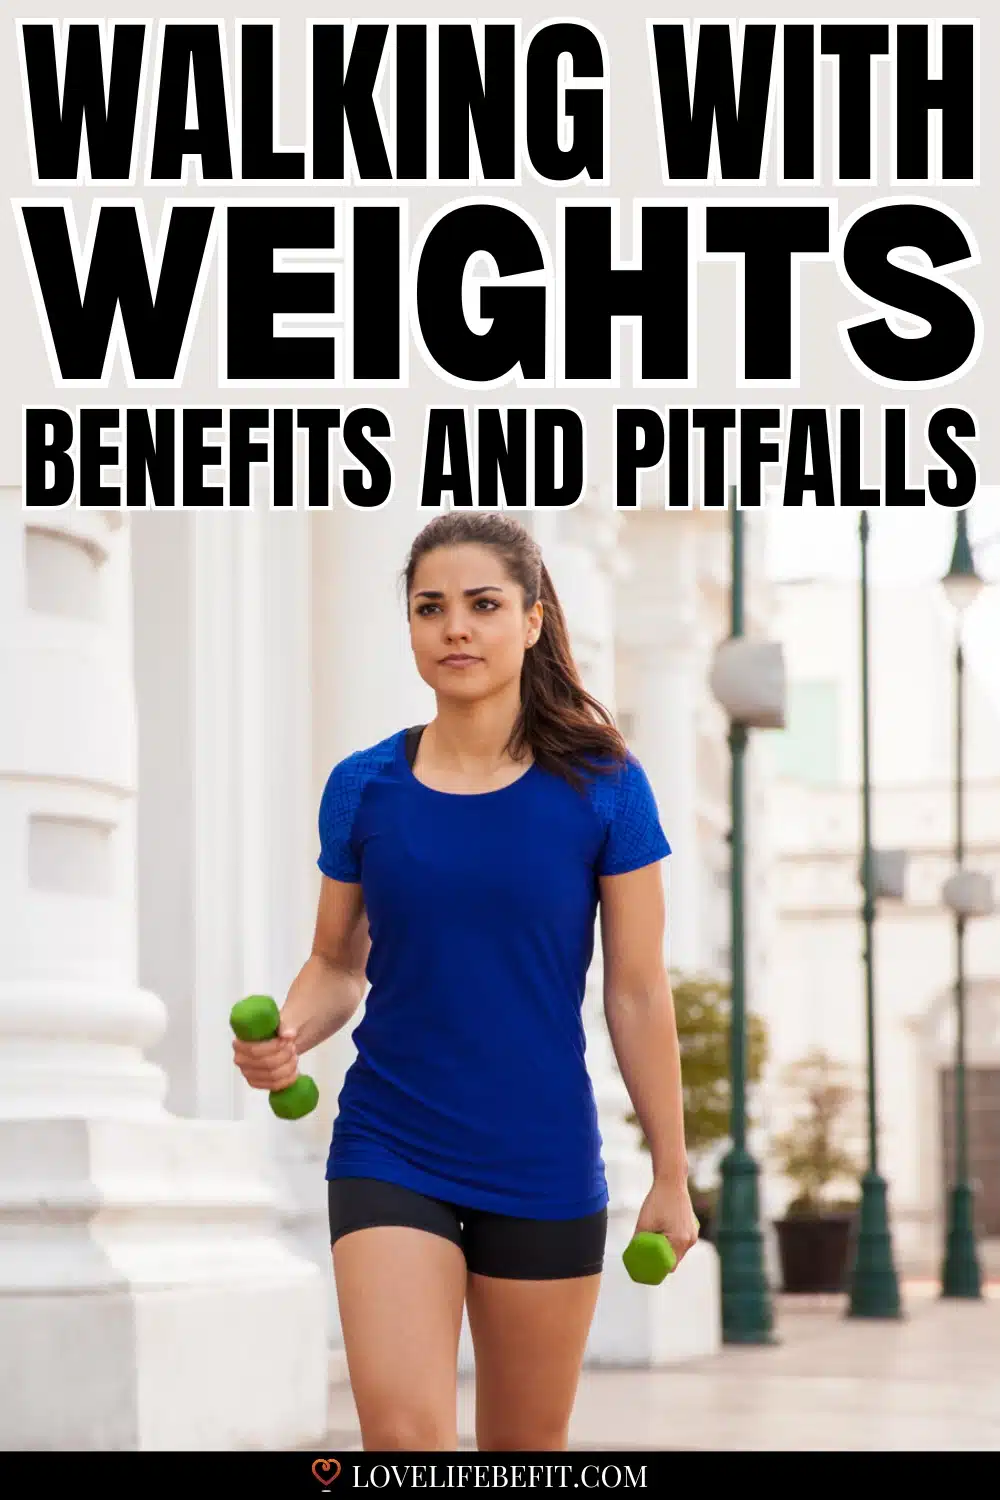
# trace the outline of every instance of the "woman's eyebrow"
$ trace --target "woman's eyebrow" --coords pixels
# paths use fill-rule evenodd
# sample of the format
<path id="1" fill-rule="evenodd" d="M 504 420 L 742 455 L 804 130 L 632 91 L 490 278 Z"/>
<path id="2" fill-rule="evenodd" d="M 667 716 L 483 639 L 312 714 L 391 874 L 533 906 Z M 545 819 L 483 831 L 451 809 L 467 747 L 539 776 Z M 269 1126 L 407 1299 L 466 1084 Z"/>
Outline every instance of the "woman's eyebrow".
<path id="1" fill-rule="evenodd" d="M 483 585 L 463 590 L 463 595 L 469 597 L 491 591 L 502 593 L 503 589 L 499 586 L 491 585 Z M 437 599 L 445 597 L 443 591 L 425 589 L 416 592 L 415 597 L 423 597 Z"/>

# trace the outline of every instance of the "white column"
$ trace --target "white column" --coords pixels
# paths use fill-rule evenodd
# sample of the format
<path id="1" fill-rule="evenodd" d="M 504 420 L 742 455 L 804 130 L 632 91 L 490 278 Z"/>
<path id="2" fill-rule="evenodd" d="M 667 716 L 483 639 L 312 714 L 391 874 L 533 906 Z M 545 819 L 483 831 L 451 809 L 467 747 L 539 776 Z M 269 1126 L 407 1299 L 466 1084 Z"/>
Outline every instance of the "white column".
<path id="1" fill-rule="evenodd" d="M 646 1366 L 709 1353 L 718 1345 L 717 1268 L 712 1247 L 698 1247 L 685 1261 L 677 1276 L 654 1292 L 630 1281 L 620 1257 L 634 1231 L 636 1216 L 652 1184 L 650 1155 L 641 1149 L 638 1131 L 625 1119 L 632 1106 L 614 1055 L 604 1013 L 604 974 L 599 920 L 584 1002 L 588 1067 L 596 1096 L 609 1194 L 609 1227 L 602 1287 L 585 1357 L 587 1366 L 620 1365 Z M 548 516 L 535 529 L 567 618 L 575 659 L 587 690 L 615 713 L 615 667 L 616 587 L 625 575 L 624 560 L 619 548 L 621 518 L 593 488 L 583 503 L 555 522 Z"/>
<path id="2" fill-rule="evenodd" d="M 613 713 L 616 709 L 614 646 L 614 591 L 621 561 L 618 549 L 619 516 L 592 486 L 579 506 L 554 522 L 550 536 L 537 535 L 566 616 L 574 657 L 586 688 Z M 595 1086 L 610 1190 L 616 1202 L 637 1210 L 648 1187 L 648 1160 L 640 1148 L 637 1133 L 625 1118 L 631 1106 L 614 1057 L 603 1011 L 603 958 L 599 922 L 595 927 L 594 958 L 589 973 L 584 1008 L 588 1047 L 588 1067 Z"/>
<path id="3" fill-rule="evenodd" d="M 699 636 L 697 600 L 699 562 L 696 533 L 686 517 L 667 515 L 640 515 L 628 521 L 625 538 L 629 565 L 618 599 L 619 638 L 631 657 L 635 722 L 633 747 L 651 782 L 672 854 L 664 866 L 667 903 L 667 960 L 672 970 L 694 972 L 702 968 L 702 865 L 699 841 L 698 725 L 705 688 L 704 653 Z"/>
<path id="4" fill-rule="evenodd" d="M 0 1362 L 0 1447 L 35 1449 L 188 1449 L 297 1446 L 318 1440 L 325 1427 L 326 1373 L 320 1275 L 274 1236 L 274 1201 L 243 1124 L 172 1117 L 163 1107 L 165 1076 L 141 1055 L 164 1030 L 164 1006 L 138 984 L 135 833 L 136 705 L 132 676 L 130 528 L 74 512 L 25 517 L 17 492 L 6 492 L 0 512 L 0 698 L 6 710 L 0 721 L 0 880 L 6 915 L 0 950 L 0 1348 L 16 1356 Z M 264 1298 L 280 1301 L 281 1318 L 260 1319 Z M 227 1015 L 230 997 L 219 994 L 215 1003 Z"/>
<path id="5" fill-rule="evenodd" d="M 614 714 L 615 710 L 614 590 L 620 562 L 618 548 L 619 516 L 592 486 L 581 504 L 562 517 L 541 516 L 534 529 L 566 617 L 575 660 L 585 687 Z M 599 922 L 595 927 L 594 958 L 589 972 L 584 1004 L 588 1064 L 597 1100 L 609 1186 L 616 1210 L 637 1211 L 648 1188 L 649 1165 L 634 1128 L 625 1120 L 631 1106 L 615 1061 L 603 1011 L 603 959 Z"/>
<path id="6" fill-rule="evenodd" d="M 631 679 L 629 706 L 636 722 L 631 744 L 652 785 L 662 824 L 673 852 L 662 866 L 666 900 L 665 960 L 670 968 L 697 970 L 701 965 L 701 880 L 698 765 L 699 677 L 703 649 L 698 640 L 699 562 L 697 536 L 677 516 L 651 513 L 624 518 L 619 536 L 623 557 L 614 607 L 618 653 L 628 652 Z M 721 1343 L 718 1253 L 709 1243 L 696 1243 L 676 1272 L 655 1290 L 631 1284 L 620 1264 L 620 1255 L 634 1228 L 634 1215 L 623 1214 L 609 1239 L 609 1259 L 602 1291 L 611 1361 L 655 1365 L 714 1353 Z"/>
<path id="7" fill-rule="evenodd" d="M 319 853 L 317 822 L 321 794 L 330 771 L 340 760 L 413 723 L 428 722 L 435 714 L 434 695 L 418 675 L 412 656 L 402 592 L 398 582 L 414 534 L 429 518 L 400 497 L 396 505 L 374 515 L 339 508 L 311 515 L 313 765 L 310 825 L 310 860 L 318 893 L 320 876 L 314 865 Z M 348 1026 L 325 1043 L 317 1065 L 322 1071 L 322 1097 L 316 1118 L 317 1139 L 329 1143 L 338 1092 L 355 1051 L 350 1035 L 364 1015 L 363 1007 Z"/>
<path id="8" fill-rule="evenodd" d="M 316 909 L 315 814 L 311 796 L 312 740 L 309 528 L 300 514 L 273 512 L 258 503 L 232 540 L 236 597 L 230 614 L 237 700 L 231 720 L 233 740 L 224 776 L 235 787 L 236 832 L 228 851 L 228 880 L 238 895 L 235 918 L 239 964 L 233 994 L 269 993 L 281 1004 L 311 948 Z M 319 1267 L 327 1296 L 328 1323 L 335 1292 L 331 1270 L 324 1168 L 326 1147 L 314 1114 L 294 1122 L 275 1118 L 266 1095 L 236 1080 L 237 1110 L 252 1128 L 279 1202 L 282 1226 Z M 224 794 L 226 788 L 217 777 L 206 788 L 208 796 Z M 203 1010 L 218 1015 L 218 1006 L 209 993 L 202 997 Z M 302 1063 L 304 1072 L 313 1072 L 311 1057 Z"/>
<path id="9" fill-rule="evenodd" d="M 132 872 L 134 837 L 135 728 L 130 690 L 128 532 L 109 527 L 102 516 L 74 515 L 25 524 L 18 491 L 7 490 L 0 511 L 0 846 L 0 1077 L 0 1115 L 6 1119 L 69 1118 L 96 1113 L 107 1118 L 162 1118 L 165 1078 L 142 1054 L 163 1032 L 166 1016 L 159 998 L 137 987 Z"/>
<path id="10" fill-rule="evenodd" d="M 691 973 L 701 969 L 703 951 L 701 913 L 702 879 L 699 828 L 699 788 L 697 770 L 699 683 L 697 675 L 698 655 L 689 643 L 645 644 L 635 647 L 638 706 L 634 747 L 656 795 L 662 825 L 673 850 L 664 868 L 668 908 L 667 960 L 672 971 Z"/>
<path id="11" fill-rule="evenodd" d="M 311 542 L 312 746 L 308 860 L 315 902 L 319 889 L 317 820 L 323 787 L 333 766 L 352 752 L 368 747 L 409 724 L 428 722 L 435 715 L 434 695 L 419 677 L 410 648 L 405 606 L 398 580 L 414 535 L 436 512 L 422 513 L 401 494 L 384 510 L 370 515 L 341 506 L 309 516 Z M 344 1077 L 357 1052 L 351 1037 L 364 1015 L 364 1001 L 352 1020 L 309 1057 L 309 1068 L 320 1089 L 320 1102 L 311 1121 L 311 1145 L 318 1159 L 325 1161 Z M 330 1306 L 330 1339 L 335 1351 L 344 1348 L 335 1298 Z"/>
<path id="12" fill-rule="evenodd" d="M 310 529 L 301 514 L 273 512 L 259 502 L 239 518 L 208 512 L 181 517 L 181 549 L 163 546 L 165 516 L 139 521 L 140 598 L 174 595 L 185 602 L 180 621 L 164 608 L 163 598 L 137 619 L 147 677 L 141 684 L 143 718 L 154 719 L 170 673 L 181 675 L 186 716 L 166 765 L 150 735 L 144 763 L 157 792 L 168 793 L 178 760 L 185 761 L 186 827 L 179 837 L 170 823 L 178 814 L 169 795 L 153 795 L 143 844 L 144 906 L 154 910 L 167 894 L 159 869 L 166 851 L 194 893 L 190 940 L 181 951 L 156 944 L 156 965 L 173 1002 L 186 979 L 192 995 L 181 1070 L 190 1083 L 177 1094 L 191 1097 L 200 1116 L 242 1119 L 277 1204 L 280 1227 L 317 1267 L 326 1300 L 326 1322 L 335 1296 L 330 1264 L 323 1164 L 326 1155 L 314 1115 L 297 1122 L 277 1120 L 264 1093 L 248 1089 L 233 1069 L 228 1014 L 233 1001 L 248 993 L 271 993 L 280 1004 L 310 949 L 316 904 L 311 748 Z M 179 632 L 198 646 L 181 662 L 171 653 L 171 636 Z M 147 931 L 147 947 L 157 942 L 155 931 Z M 166 555 L 175 565 L 163 579 Z"/>

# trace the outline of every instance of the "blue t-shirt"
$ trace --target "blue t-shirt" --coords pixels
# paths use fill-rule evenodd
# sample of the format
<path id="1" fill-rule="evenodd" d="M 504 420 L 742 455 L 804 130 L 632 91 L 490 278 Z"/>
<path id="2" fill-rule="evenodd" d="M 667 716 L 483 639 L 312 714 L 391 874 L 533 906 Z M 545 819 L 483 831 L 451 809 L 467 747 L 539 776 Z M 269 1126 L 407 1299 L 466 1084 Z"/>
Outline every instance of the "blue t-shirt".
<path id="1" fill-rule="evenodd" d="M 432 790 L 417 779 L 407 761 L 404 730 L 339 762 L 328 779 L 319 811 L 320 870 L 331 879 L 362 884 L 371 940 L 365 1015 L 351 1035 L 358 1052 L 344 1079 L 327 1165 L 327 1178 L 369 1175 L 460 1205 L 538 1219 L 572 1218 L 598 1211 L 609 1202 L 596 1104 L 587 1068 L 581 1006 L 593 950 L 600 875 L 620 874 L 659 860 L 670 852 L 647 776 L 633 756 L 609 775 L 591 772 L 584 793 L 535 763 L 513 783 L 492 792 L 465 794 Z"/>

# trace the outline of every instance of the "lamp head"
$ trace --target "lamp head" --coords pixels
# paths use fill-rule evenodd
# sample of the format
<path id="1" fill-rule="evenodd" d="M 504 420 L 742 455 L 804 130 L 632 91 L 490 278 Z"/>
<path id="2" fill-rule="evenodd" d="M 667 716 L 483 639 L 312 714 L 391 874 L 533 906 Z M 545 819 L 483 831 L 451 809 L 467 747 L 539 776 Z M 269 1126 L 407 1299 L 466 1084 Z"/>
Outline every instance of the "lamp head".
<path id="1" fill-rule="evenodd" d="M 955 541 L 949 569 L 942 582 L 947 598 L 958 613 L 964 612 L 975 600 L 983 586 L 983 581 L 976 571 L 972 550 L 968 539 L 966 515 L 961 511 L 956 517 L 956 528 Z"/>

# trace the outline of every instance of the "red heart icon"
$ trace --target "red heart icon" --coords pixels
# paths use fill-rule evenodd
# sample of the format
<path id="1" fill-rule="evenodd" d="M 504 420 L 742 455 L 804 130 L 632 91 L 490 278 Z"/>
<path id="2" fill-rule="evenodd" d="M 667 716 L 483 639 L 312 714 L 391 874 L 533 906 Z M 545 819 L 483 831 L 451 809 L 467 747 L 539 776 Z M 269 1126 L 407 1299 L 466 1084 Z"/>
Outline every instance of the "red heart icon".
<path id="1" fill-rule="evenodd" d="M 326 1485 L 333 1482 L 339 1475 L 341 1471 L 341 1463 L 335 1459 L 324 1459 L 316 1459 L 311 1466 L 312 1471 L 317 1480 Z"/>

